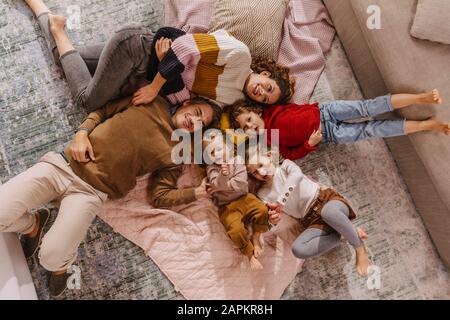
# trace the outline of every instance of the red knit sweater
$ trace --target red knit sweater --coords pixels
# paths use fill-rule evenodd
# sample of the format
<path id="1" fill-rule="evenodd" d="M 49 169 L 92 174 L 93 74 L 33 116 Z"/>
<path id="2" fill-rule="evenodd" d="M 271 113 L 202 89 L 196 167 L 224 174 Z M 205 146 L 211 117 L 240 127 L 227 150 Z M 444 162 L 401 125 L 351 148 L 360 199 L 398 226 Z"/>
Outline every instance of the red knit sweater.
<path id="1" fill-rule="evenodd" d="M 301 105 L 293 104 L 277 106 L 271 106 L 264 108 L 263 116 L 265 127 L 268 131 L 267 143 L 271 146 L 270 135 L 270 129 L 279 129 L 279 146 L 281 155 L 287 159 L 293 160 L 305 157 L 309 153 L 316 150 L 318 146 L 310 146 L 308 142 L 309 138 L 313 132 L 319 128 L 320 124 L 320 113 L 318 103 Z"/>

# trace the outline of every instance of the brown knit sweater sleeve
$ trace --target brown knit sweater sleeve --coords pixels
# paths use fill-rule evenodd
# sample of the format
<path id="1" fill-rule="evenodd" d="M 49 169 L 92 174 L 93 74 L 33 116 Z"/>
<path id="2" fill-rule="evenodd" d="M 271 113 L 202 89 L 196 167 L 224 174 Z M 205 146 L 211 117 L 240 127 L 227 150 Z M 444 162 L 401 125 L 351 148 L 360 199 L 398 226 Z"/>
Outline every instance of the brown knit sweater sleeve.
<path id="1" fill-rule="evenodd" d="M 127 97 L 116 101 L 110 102 L 103 107 L 97 110 L 90 113 L 84 121 L 77 129 L 86 129 L 90 132 L 98 125 L 114 115 L 125 110 L 131 106 L 131 98 Z"/>
<path id="2" fill-rule="evenodd" d="M 160 169 L 152 175 L 152 180 L 149 186 L 149 197 L 152 205 L 157 208 L 163 208 L 171 207 L 192 202 L 196 200 L 195 193 L 195 188 L 178 188 L 177 183 L 178 179 L 181 175 L 182 171 L 182 166 L 176 166 L 178 167 Z"/>

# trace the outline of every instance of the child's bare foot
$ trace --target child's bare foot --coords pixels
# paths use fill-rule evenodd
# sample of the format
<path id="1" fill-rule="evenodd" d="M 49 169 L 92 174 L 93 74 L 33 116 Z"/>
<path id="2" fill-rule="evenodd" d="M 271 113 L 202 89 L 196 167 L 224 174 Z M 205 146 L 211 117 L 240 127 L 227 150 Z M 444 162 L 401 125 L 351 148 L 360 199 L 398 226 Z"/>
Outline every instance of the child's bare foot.
<path id="1" fill-rule="evenodd" d="M 356 230 L 358 235 L 360 239 L 364 241 L 368 239 L 368 235 L 367 234 L 363 228 L 357 228 Z"/>
<path id="2" fill-rule="evenodd" d="M 264 250 L 263 247 L 261 243 L 261 234 L 262 233 L 256 232 L 252 235 L 252 241 L 254 248 L 254 254 L 255 258 L 259 258 L 262 254 Z"/>
<path id="3" fill-rule="evenodd" d="M 364 243 L 364 240 L 368 240 L 368 236 L 364 229 L 360 228 L 357 228 L 357 232 L 360 238 L 362 243 L 359 247 L 355 248 L 356 258 L 356 269 L 357 273 L 361 276 L 367 276 L 368 274 L 369 260 L 368 252 L 366 247 Z"/>
<path id="4" fill-rule="evenodd" d="M 436 89 L 435 89 L 430 92 L 421 94 L 419 96 L 419 102 L 422 104 L 442 104 L 443 101 L 438 90 Z"/>
<path id="5" fill-rule="evenodd" d="M 251 270 L 262 270 L 263 268 L 262 264 L 261 264 L 255 256 L 253 256 L 250 258 L 250 262 Z"/>
<path id="6" fill-rule="evenodd" d="M 446 135 L 450 135 L 450 124 L 448 123 L 443 122 L 433 117 L 427 120 L 421 122 L 421 125 L 424 127 L 425 131 L 434 131 L 446 134 Z"/>
<path id="7" fill-rule="evenodd" d="M 59 15 L 54 15 L 49 13 L 48 15 L 50 27 L 50 32 L 51 30 L 52 34 L 56 34 L 60 32 L 64 32 L 64 29 L 67 18 L 63 16 Z"/>
<path id="8" fill-rule="evenodd" d="M 369 259 L 367 250 L 364 244 L 363 244 L 357 248 L 355 248 L 356 254 L 356 269 L 357 273 L 361 276 L 368 276 Z"/>

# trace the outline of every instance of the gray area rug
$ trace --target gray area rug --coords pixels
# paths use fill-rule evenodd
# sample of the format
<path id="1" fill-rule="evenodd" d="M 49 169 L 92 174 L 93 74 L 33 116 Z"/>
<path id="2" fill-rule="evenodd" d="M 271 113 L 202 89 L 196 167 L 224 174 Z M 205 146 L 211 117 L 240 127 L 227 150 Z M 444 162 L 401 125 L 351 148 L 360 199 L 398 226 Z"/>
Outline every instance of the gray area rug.
<path id="1" fill-rule="evenodd" d="M 360 215 L 355 224 L 365 228 L 369 235 L 368 245 L 372 262 L 380 272 L 379 281 L 368 285 L 366 280 L 356 276 L 352 251 L 345 243 L 326 255 L 306 261 L 303 272 L 299 273 L 283 295 L 283 299 L 418 299 L 450 298 L 450 292 L 448 275 L 437 254 L 419 215 L 416 211 L 386 145 L 381 139 L 345 146 L 327 146 L 299 163 L 305 171 L 319 181 L 333 186 L 352 199 Z M 82 110 L 73 105 L 63 74 L 52 63 L 39 28 L 31 12 L 22 1 L 0 0 L 0 181 L 4 182 L 35 163 L 40 156 L 51 150 L 60 150 L 71 138 L 75 128 L 85 116 Z M 98 218 L 90 229 L 85 242 L 80 246 L 77 264 L 81 271 L 82 280 L 80 289 L 67 291 L 64 298 L 69 299 L 179 299 L 183 298 L 159 269 L 142 250 L 112 230 Z M 46 1 L 51 10 L 64 14 L 80 10 L 80 24 L 69 30 L 70 36 L 77 46 L 105 41 L 116 30 L 130 23 L 147 25 L 155 30 L 163 24 L 163 1 L 115 0 L 80 0 L 74 7 L 72 1 Z M 327 66 L 312 100 L 359 99 L 361 95 L 342 48 L 337 39 L 327 57 Z M 45 271 L 36 260 L 30 260 L 29 264 L 39 298 L 48 299 Z"/>

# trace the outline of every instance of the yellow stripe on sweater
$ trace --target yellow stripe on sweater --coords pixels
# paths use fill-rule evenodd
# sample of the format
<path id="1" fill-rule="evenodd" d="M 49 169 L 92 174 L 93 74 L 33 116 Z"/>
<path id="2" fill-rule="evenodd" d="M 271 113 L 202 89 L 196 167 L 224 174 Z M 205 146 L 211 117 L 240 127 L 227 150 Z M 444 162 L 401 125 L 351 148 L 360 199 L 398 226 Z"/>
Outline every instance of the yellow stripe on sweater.
<path id="1" fill-rule="evenodd" d="M 224 66 L 220 66 L 216 65 L 218 58 L 220 48 L 215 37 L 208 34 L 194 34 L 193 37 L 195 41 L 201 57 L 197 67 L 194 82 L 191 90 L 196 94 L 208 97 L 212 99 L 216 99 L 216 89 L 218 85 L 219 77 L 224 71 Z"/>

